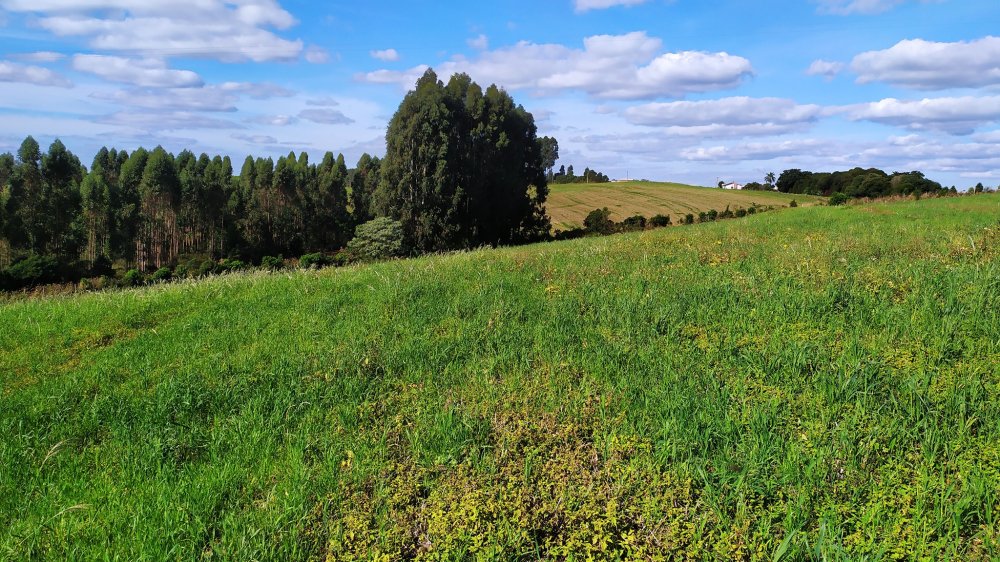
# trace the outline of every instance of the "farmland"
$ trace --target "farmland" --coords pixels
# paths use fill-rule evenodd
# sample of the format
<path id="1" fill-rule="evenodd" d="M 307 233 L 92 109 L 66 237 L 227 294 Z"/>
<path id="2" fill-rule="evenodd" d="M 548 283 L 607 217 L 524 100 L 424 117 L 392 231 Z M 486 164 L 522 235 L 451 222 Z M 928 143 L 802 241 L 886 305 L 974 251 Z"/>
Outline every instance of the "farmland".
<path id="1" fill-rule="evenodd" d="M 579 227 L 588 213 L 596 208 L 606 207 L 611 211 L 613 220 L 618 221 L 637 214 L 648 218 L 658 214 L 670 215 L 674 221 L 689 213 L 696 215 L 700 212 L 713 209 L 721 211 L 728 207 L 735 209 L 739 207 L 748 208 L 754 204 L 763 205 L 786 206 L 794 199 L 800 204 L 809 204 L 823 199 L 818 197 L 802 195 L 789 195 L 775 192 L 757 191 L 734 191 L 699 187 L 674 183 L 636 181 L 632 182 L 589 184 L 551 184 L 547 205 L 554 229 L 565 229 Z"/>
<path id="2" fill-rule="evenodd" d="M 650 559 L 831 560 L 998 559 L 1000 546 L 1000 195 L 985 195 L 839 207 L 813 206 L 700 225 L 317 271 L 239 274 L 133 290 L 0 303 L 0 558 L 146 560 Z M 555 187 L 549 207 L 557 224 L 576 215 L 557 213 L 581 186 Z M 693 198 L 660 199 L 674 213 L 695 211 Z M 764 205 L 780 195 L 705 192 L 727 197 L 747 196 Z M 688 194 L 693 188 L 648 186 L 647 190 Z M 639 186 L 601 186 L 644 193 Z"/>

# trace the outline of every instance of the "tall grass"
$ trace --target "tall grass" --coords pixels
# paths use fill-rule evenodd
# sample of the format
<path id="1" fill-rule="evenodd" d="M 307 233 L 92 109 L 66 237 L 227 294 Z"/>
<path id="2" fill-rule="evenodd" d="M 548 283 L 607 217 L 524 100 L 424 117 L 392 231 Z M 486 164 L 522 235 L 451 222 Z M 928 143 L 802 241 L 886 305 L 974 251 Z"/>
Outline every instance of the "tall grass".
<path id="1" fill-rule="evenodd" d="M 698 226 L 314 272 L 232 275 L 204 282 L 0 304 L 0 558 L 116 560 L 499 559 L 989 560 L 1000 557 L 1000 521 L 1000 196 L 982 196 L 838 208 L 811 207 Z"/>

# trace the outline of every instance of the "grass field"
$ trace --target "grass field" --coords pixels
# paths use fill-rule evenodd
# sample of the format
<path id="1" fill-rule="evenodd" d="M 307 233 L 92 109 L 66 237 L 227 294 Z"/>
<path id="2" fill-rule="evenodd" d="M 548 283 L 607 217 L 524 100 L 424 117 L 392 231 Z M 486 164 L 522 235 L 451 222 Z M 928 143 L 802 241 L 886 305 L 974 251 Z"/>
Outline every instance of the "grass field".
<path id="1" fill-rule="evenodd" d="M 1000 195 L 843 207 L 808 207 L 695 226 L 315 272 L 237 275 L 138 290 L 0 304 L 0 558 L 12 560 L 618 560 L 997 560 L 1000 547 Z"/>
<path id="2" fill-rule="evenodd" d="M 594 209 L 606 207 L 612 212 L 612 219 L 616 221 L 638 214 L 649 218 L 657 214 L 670 215 L 675 223 L 687 213 L 696 214 L 713 209 L 721 212 L 728 206 L 734 210 L 739 207 L 747 208 L 755 204 L 763 205 L 786 206 L 794 199 L 801 204 L 807 204 L 822 200 L 818 197 L 803 195 L 791 195 L 775 192 L 725 190 L 699 187 L 673 183 L 645 182 L 625 182 L 619 183 L 584 184 L 552 184 L 546 206 L 554 229 L 566 229 L 580 227 L 587 214 Z"/>

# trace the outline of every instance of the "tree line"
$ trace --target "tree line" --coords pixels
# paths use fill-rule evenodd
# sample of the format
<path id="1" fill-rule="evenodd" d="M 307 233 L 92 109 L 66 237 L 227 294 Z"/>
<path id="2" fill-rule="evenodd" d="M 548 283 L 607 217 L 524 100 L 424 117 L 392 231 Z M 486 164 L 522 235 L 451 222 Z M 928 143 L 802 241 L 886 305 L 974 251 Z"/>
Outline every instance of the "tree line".
<path id="1" fill-rule="evenodd" d="M 899 195 L 956 193 L 955 189 L 948 190 L 939 183 L 928 179 L 919 171 L 887 173 L 877 168 L 865 169 L 858 167 L 851 170 L 831 173 L 805 171 L 798 169 L 783 170 L 776 183 L 777 190 L 784 193 L 818 195 L 831 197 L 840 193 L 842 197 L 855 198 L 872 198 Z"/>
<path id="2" fill-rule="evenodd" d="M 6 270 L 7 287 L 103 275 L 122 275 L 126 271 L 151 272 L 191 260 L 243 260 L 260 263 L 267 257 L 310 255 L 347 249 L 359 256 L 372 256 L 376 248 L 392 248 L 397 255 L 529 242 L 547 237 L 551 226 L 544 206 L 547 194 L 546 167 L 552 168 L 558 149 L 554 138 L 537 139 L 533 117 L 496 85 L 483 90 L 465 74 L 456 74 L 445 84 L 429 69 L 403 100 L 388 127 L 384 159 L 365 154 L 351 170 L 342 155 L 327 154 L 315 164 L 305 152 L 277 158 L 247 157 L 237 175 L 229 157 L 139 148 L 132 152 L 103 148 L 95 155 L 89 169 L 57 139 L 44 154 L 35 139 L 26 137 L 16 154 L 0 154 L 0 274 Z M 358 228 L 378 218 L 383 219 L 359 232 Z"/>

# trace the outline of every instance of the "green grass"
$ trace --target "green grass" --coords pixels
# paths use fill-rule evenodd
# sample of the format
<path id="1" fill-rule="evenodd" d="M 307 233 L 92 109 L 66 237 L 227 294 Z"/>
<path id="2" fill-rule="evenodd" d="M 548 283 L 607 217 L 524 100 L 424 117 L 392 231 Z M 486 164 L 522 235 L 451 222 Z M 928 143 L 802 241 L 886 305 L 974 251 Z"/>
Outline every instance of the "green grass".
<path id="1" fill-rule="evenodd" d="M 137 290 L 0 304 L 0 559 L 155 560 L 459 559 L 990 560 L 1000 556 L 1000 195 L 848 207 L 809 207 L 696 226 L 315 272 L 237 275 Z"/>
<path id="2" fill-rule="evenodd" d="M 583 184 L 552 184 L 546 206 L 555 229 L 566 229 L 580 227 L 587 214 L 594 209 L 606 207 L 612 212 L 612 219 L 617 221 L 638 214 L 649 218 L 657 214 L 669 215 L 676 224 L 688 213 L 696 215 L 713 209 L 722 212 L 727 206 L 734 210 L 739 207 L 748 208 L 754 204 L 780 206 L 788 206 L 793 199 L 800 204 L 808 204 L 824 200 L 819 197 L 804 195 L 792 195 L 775 192 L 725 190 L 670 183 L 633 181 L 618 183 Z"/>

